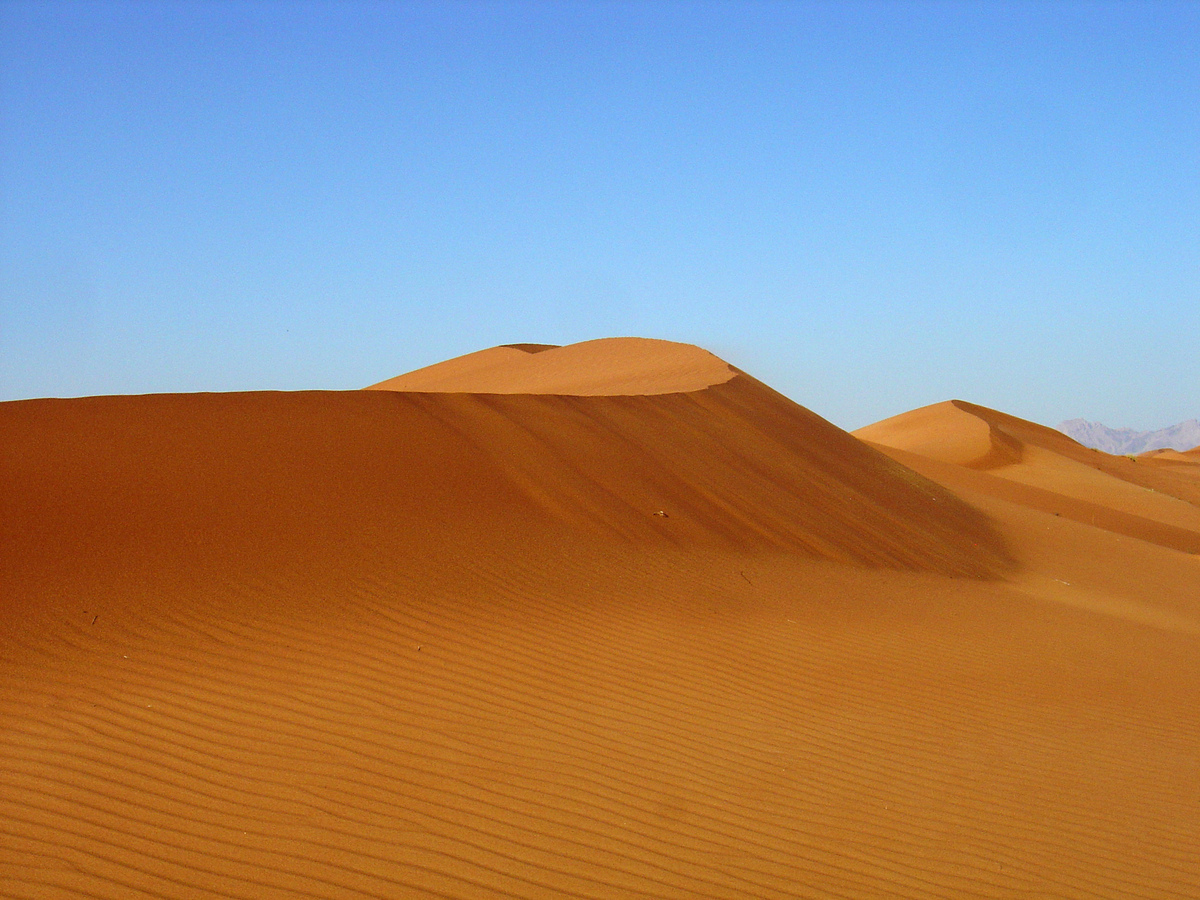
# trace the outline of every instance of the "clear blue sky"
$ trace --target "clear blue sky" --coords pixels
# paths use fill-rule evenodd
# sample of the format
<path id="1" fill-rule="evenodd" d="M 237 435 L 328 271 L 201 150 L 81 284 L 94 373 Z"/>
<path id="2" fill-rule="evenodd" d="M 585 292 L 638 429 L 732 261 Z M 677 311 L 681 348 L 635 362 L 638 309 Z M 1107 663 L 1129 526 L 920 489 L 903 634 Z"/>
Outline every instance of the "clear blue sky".
<path id="1" fill-rule="evenodd" d="M 171 391 L 354 388 L 462 353 L 505 342 L 567 342 L 631 334 L 699 343 L 847 429 L 954 396 L 1048 424 L 1076 416 L 1145 429 L 1200 416 L 1200 3 L 398 3 L 386 2 L 0 3 L 0 399 Z"/>

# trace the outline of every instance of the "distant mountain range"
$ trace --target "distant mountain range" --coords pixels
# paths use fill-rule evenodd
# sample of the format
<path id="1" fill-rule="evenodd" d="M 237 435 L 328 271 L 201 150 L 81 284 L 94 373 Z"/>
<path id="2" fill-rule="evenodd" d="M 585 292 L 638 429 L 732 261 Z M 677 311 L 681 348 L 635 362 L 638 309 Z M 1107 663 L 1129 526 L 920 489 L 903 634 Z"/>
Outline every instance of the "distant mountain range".
<path id="1" fill-rule="evenodd" d="M 1057 429 L 1083 445 L 1110 453 L 1124 455 L 1141 453 L 1152 450 L 1168 448 L 1184 452 L 1200 445 L 1200 420 L 1193 419 L 1176 425 L 1153 431 L 1141 432 L 1126 428 L 1116 429 L 1082 419 L 1071 419 L 1060 424 Z"/>

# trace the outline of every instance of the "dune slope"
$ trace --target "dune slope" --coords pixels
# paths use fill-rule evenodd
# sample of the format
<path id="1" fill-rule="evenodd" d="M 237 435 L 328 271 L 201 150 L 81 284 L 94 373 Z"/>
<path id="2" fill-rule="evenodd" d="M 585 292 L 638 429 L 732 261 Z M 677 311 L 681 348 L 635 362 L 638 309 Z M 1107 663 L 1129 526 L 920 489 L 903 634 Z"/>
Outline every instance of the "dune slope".
<path id="1" fill-rule="evenodd" d="M 160 395 L 15 402 L 0 407 L 5 438 L 0 516 L 8 579 L 119 573 L 178 581 L 207 578 L 214 568 L 252 573 L 296 566 L 319 572 L 343 569 L 347 554 L 370 551 L 382 542 L 409 557 L 472 552 L 477 542 L 538 540 L 543 535 L 661 547 L 715 546 L 796 551 L 817 558 L 982 576 L 1005 565 L 1002 544 L 984 518 L 940 487 L 915 475 L 746 375 L 692 394 L 599 397 L 375 392 Z"/>
<path id="2" fill-rule="evenodd" d="M 951 401 L 906 413 L 856 431 L 854 435 L 944 484 L 953 479 L 957 490 L 968 483 L 980 491 L 1190 553 L 1200 553 L 1200 485 L 1189 465 L 1115 456 L 1084 447 L 1056 430 L 963 401 Z M 946 463 L 964 472 L 945 469 Z"/>
<path id="3" fill-rule="evenodd" d="M 1200 740 L 1200 570 L 1194 557 L 952 483 L 936 485 L 735 370 L 695 388 L 700 355 L 670 344 L 663 359 L 638 354 L 578 349 L 588 366 L 567 380 L 614 394 L 380 391 L 114 397 L 0 403 L 0 896 L 210 898 L 1193 897 L 1200 893 L 1200 780 L 1193 777 Z M 494 359 L 457 386 L 496 387 L 517 377 Z M 1033 489 L 992 473 L 909 453 L 918 465 Z M 514 347 L 506 360 L 552 355 L 557 349 Z"/>

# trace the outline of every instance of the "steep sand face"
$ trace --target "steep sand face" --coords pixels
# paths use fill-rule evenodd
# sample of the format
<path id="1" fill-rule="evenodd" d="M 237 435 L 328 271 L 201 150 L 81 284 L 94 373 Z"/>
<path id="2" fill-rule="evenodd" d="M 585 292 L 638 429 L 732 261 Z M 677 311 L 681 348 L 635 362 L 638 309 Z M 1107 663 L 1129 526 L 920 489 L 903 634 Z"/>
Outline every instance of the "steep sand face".
<path id="1" fill-rule="evenodd" d="M 596 395 L 644 395 L 695 391 L 730 380 L 735 371 L 719 358 L 695 346 L 666 341 L 635 338 L 597 339 L 564 347 L 540 345 L 509 345 L 476 352 L 381 382 L 368 388 L 373 390 L 517 394 Z"/>
<path id="2" fill-rule="evenodd" d="M 699 390 L 614 396 L 366 392 L 112 397 L 0 405 L 0 895 L 16 897 L 647 897 L 1194 897 L 1199 895 L 1200 753 L 1200 558 L 1000 495 L 1037 489 L 987 471 L 895 449 L 941 485 L 892 461 L 741 373 Z"/>

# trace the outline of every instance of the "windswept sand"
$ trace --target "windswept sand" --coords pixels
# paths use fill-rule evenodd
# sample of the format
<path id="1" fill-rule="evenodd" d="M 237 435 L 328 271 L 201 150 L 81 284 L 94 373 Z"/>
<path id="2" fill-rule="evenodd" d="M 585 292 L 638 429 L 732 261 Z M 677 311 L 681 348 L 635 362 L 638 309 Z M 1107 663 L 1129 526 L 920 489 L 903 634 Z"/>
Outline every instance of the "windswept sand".
<path id="1" fill-rule="evenodd" d="M 1200 471 L 1187 464 L 1167 467 L 1133 457 L 1115 456 L 1086 448 L 1058 431 L 962 401 L 950 401 L 910 412 L 855 431 L 856 436 L 940 482 L 953 481 L 952 491 L 969 484 L 974 489 L 1093 525 L 1192 553 L 1200 553 Z M 937 465 L 951 463 L 957 471 Z"/>
<path id="2" fill-rule="evenodd" d="M 735 371 L 720 359 L 698 347 L 668 341 L 636 338 L 609 338 L 562 346 L 523 344 L 496 347 L 462 356 L 372 385 L 369 390 L 572 395 L 576 396 L 651 395 L 696 391 L 731 380 Z"/>
<path id="3" fill-rule="evenodd" d="M 911 413 L 851 436 L 696 347 L 627 339 L 554 348 L 526 345 L 481 352 L 382 383 L 375 391 L 106 397 L 0 403 L 0 722 L 0 895 L 8 897 L 753 897 L 1200 897 L 1200 571 L 1197 478 L 1186 461 L 1100 457 L 1041 427 L 961 402 Z"/>

